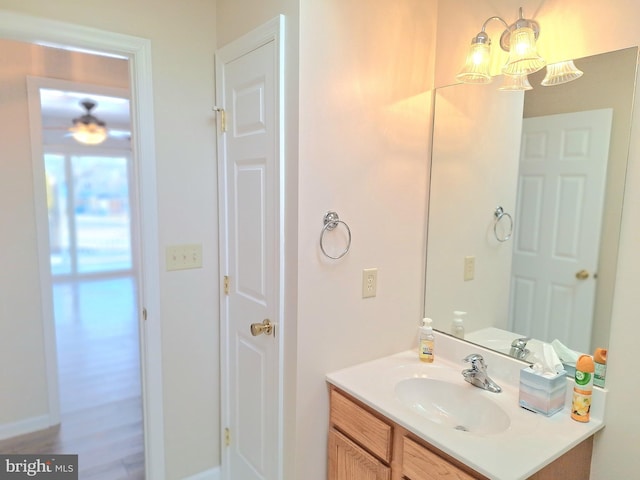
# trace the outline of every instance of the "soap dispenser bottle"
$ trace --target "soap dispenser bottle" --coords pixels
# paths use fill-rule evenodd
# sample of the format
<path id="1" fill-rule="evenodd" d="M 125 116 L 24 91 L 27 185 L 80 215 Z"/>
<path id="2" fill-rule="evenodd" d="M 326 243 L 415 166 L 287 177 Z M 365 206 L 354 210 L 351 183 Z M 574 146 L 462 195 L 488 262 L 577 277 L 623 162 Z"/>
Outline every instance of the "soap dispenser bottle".
<path id="1" fill-rule="evenodd" d="M 432 319 L 428 318 L 423 318 L 422 325 L 419 329 L 419 357 L 421 361 L 431 363 L 434 359 L 434 343 L 435 339 L 432 327 Z"/>
<path id="2" fill-rule="evenodd" d="M 463 320 L 464 315 L 467 313 L 463 311 L 454 311 L 454 317 L 451 328 L 451 334 L 459 338 L 464 339 L 465 332 Z"/>

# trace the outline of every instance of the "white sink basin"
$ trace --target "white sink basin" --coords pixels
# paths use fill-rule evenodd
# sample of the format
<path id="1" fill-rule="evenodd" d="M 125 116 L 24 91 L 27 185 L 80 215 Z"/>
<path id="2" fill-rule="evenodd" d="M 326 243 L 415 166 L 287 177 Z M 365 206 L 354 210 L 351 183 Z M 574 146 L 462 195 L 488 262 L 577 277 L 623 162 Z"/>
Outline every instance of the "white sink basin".
<path id="1" fill-rule="evenodd" d="M 500 433 L 509 428 L 511 422 L 509 417 L 500 406 L 483 396 L 484 392 L 471 385 L 459 385 L 445 381 L 426 378 L 410 378 L 398 382 L 395 387 L 395 393 L 400 402 L 418 414 L 439 425 L 474 434 L 485 435 Z"/>

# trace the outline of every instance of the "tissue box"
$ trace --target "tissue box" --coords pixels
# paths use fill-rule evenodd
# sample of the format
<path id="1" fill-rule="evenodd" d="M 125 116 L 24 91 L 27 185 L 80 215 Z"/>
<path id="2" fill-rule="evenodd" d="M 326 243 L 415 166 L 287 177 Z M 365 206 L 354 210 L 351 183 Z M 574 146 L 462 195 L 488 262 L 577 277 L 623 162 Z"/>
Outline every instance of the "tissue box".
<path id="1" fill-rule="evenodd" d="M 566 372 L 564 370 L 558 373 L 554 376 L 547 376 L 534 373 L 531 367 L 527 367 L 521 370 L 520 377 L 519 403 L 521 407 L 549 416 L 563 409 L 565 401 L 567 384 Z"/>

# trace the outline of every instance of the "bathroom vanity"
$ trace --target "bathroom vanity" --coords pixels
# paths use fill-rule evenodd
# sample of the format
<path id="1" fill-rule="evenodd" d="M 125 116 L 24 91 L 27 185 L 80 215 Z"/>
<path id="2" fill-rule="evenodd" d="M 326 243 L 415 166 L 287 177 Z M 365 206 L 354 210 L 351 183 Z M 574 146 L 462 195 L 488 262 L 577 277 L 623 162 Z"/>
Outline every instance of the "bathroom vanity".
<path id="1" fill-rule="evenodd" d="M 489 372 L 503 388 L 503 393 L 492 393 L 465 383 L 460 373 L 465 365 L 440 356 L 433 364 L 425 364 L 417 360 L 417 352 L 409 351 L 342 370 L 328 375 L 330 402 L 328 480 L 430 480 L 434 479 L 549 480 L 583 480 L 589 478 L 593 435 L 604 426 L 601 417 L 605 395 L 603 390 L 596 392 L 591 422 L 583 424 L 570 420 L 567 401 L 564 410 L 549 418 L 518 407 L 517 379 L 522 364 L 488 351 L 482 352 L 489 366 Z M 463 358 L 467 352 L 464 348 L 475 348 L 450 338 L 438 338 L 439 344 L 447 343 L 454 358 Z M 445 412 L 437 412 L 444 405 Z"/>

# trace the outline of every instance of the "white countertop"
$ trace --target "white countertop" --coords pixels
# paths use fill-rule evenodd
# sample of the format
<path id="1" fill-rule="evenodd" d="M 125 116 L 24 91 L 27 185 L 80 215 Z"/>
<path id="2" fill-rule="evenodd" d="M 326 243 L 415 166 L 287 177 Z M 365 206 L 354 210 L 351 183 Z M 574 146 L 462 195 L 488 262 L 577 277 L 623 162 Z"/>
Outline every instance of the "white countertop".
<path id="1" fill-rule="evenodd" d="M 518 402 L 519 370 L 526 365 L 515 360 L 441 334 L 436 335 L 436 360 L 431 364 L 419 361 L 416 350 L 411 350 L 344 369 L 327 375 L 328 382 L 343 390 L 421 438 L 482 474 L 494 480 L 518 480 L 527 478 L 605 426 L 602 419 L 606 390 L 594 389 L 593 405 L 590 423 L 579 423 L 570 418 L 571 383 L 568 387 L 567 399 L 563 410 L 550 417 L 528 411 L 519 407 Z M 483 435 L 461 431 L 439 425 L 422 416 L 399 401 L 394 392 L 395 385 L 401 380 L 417 377 L 444 380 L 466 386 L 500 406 L 510 416 L 510 426 L 503 432 Z M 504 389 L 501 394 L 492 393 L 473 386 L 464 381 L 461 371 L 469 366 L 461 360 L 467 353 L 481 353 L 487 362 L 489 376 Z"/>

